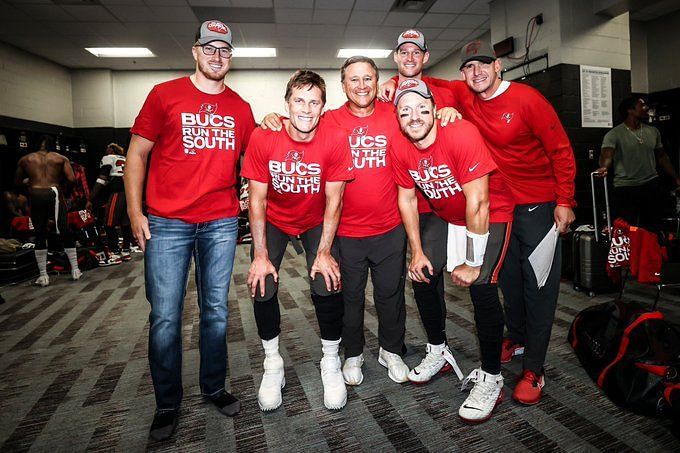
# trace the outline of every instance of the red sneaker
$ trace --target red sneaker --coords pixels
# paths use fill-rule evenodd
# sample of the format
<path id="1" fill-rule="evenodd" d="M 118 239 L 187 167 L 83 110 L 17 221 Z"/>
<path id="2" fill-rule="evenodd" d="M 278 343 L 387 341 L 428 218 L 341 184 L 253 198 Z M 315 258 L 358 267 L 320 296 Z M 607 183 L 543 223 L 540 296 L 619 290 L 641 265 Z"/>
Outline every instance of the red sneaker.
<path id="1" fill-rule="evenodd" d="M 501 359 L 501 363 L 509 363 L 514 356 L 522 355 L 524 352 L 524 345 L 512 342 L 514 341 L 506 337 L 506 339 L 504 339 L 502 344 Z"/>
<path id="2" fill-rule="evenodd" d="M 545 385 L 544 376 L 543 374 L 537 375 L 532 371 L 528 370 L 524 370 L 514 389 L 512 396 L 513 399 L 518 402 L 525 405 L 532 405 L 536 404 L 540 401 L 542 393 L 542 389 Z"/>

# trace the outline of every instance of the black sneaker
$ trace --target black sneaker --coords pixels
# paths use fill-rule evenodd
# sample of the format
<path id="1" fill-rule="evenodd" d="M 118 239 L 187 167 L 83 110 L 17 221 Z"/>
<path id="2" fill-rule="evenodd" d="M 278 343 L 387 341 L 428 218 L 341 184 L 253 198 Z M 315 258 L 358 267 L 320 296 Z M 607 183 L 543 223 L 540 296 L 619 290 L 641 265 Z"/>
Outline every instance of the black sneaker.
<path id="1" fill-rule="evenodd" d="M 222 414 L 229 416 L 233 416 L 237 414 L 240 410 L 240 401 L 235 397 L 228 392 L 223 391 L 213 396 L 206 396 L 207 399 L 213 403 Z"/>
<path id="2" fill-rule="evenodd" d="M 174 410 L 165 410 L 167 411 L 156 412 L 149 433 L 150 438 L 156 441 L 163 441 L 169 439 L 173 434 L 176 428 L 178 419 L 178 412 Z"/>

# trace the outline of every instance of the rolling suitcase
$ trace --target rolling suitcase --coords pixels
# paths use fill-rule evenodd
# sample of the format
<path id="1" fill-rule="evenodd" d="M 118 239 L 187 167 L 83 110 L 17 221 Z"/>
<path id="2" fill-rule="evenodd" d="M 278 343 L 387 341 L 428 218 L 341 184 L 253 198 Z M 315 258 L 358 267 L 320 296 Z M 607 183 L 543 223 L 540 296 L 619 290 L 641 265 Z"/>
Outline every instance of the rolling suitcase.
<path id="1" fill-rule="evenodd" d="M 602 234 L 598 225 L 598 216 L 595 189 L 595 171 L 591 175 L 591 184 L 593 207 L 594 227 L 579 228 L 574 233 L 572 247 L 572 258 L 574 269 L 573 286 L 575 290 L 583 291 L 592 297 L 599 293 L 617 290 L 607 273 L 607 259 L 610 246 L 611 232 L 611 223 L 606 176 L 603 180 L 606 211 L 606 219 L 608 226 L 608 232 L 606 236 Z"/>
<path id="2" fill-rule="evenodd" d="M 34 250 L 30 249 L 28 250 L 21 250 L 11 253 L 0 254 L 0 285 L 16 283 L 35 277 L 39 274 L 35 258 Z"/>

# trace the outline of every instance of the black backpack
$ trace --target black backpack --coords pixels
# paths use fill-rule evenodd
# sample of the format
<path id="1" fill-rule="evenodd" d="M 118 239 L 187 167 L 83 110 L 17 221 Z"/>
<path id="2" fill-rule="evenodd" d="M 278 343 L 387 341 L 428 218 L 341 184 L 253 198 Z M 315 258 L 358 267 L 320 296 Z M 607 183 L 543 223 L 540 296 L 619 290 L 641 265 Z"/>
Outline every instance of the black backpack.
<path id="1" fill-rule="evenodd" d="M 662 312 L 650 311 L 634 302 L 613 301 L 589 307 L 577 314 L 569 330 L 568 340 L 586 371 L 608 397 L 618 405 L 643 415 L 680 419 L 680 334 L 676 328 L 665 321 Z"/>

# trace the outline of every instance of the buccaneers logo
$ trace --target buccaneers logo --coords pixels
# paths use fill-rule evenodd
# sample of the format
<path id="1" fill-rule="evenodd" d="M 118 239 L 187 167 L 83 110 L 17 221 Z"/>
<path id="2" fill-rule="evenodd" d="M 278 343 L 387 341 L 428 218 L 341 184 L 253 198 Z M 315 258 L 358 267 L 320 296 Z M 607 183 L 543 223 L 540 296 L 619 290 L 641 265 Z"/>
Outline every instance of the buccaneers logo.
<path id="1" fill-rule="evenodd" d="M 465 51 L 465 55 L 467 56 L 471 55 L 474 55 L 478 53 L 481 46 L 481 42 L 479 41 L 473 41 L 466 46 Z"/>
<path id="2" fill-rule="evenodd" d="M 421 36 L 419 32 L 415 30 L 407 30 L 400 36 L 405 39 L 417 39 Z"/>
<path id="3" fill-rule="evenodd" d="M 217 104 L 204 103 L 200 105 L 199 112 L 200 113 L 215 114 L 217 110 Z"/>
<path id="4" fill-rule="evenodd" d="M 293 150 L 289 150 L 285 158 L 285 161 L 300 162 L 301 162 L 304 156 L 304 152 L 302 151 Z"/>
<path id="5" fill-rule="evenodd" d="M 413 79 L 407 79 L 402 82 L 399 86 L 399 90 L 404 90 L 412 88 L 418 86 L 419 82 L 417 80 Z"/>
<path id="6" fill-rule="evenodd" d="M 514 113 L 513 113 L 506 112 L 502 114 L 502 118 L 508 125 L 511 122 L 514 116 Z"/>
<path id="7" fill-rule="evenodd" d="M 366 126 L 358 126 L 354 128 L 352 132 L 352 135 L 358 135 L 363 136 L 367 134 L 368 127 Z"/>
<path id="8" fill-rule="evenodd" d="M 224 23 L 216 21 L 211 21 L 213 22 L 208 23 L 207 28 L 211 31 L 217 33 L 223 34 L 227 34 L 229 33 L 229 29 L 228 28 Z"/>
<path id="9" fill-rule="evenodd" d="M 430 156 L 420 159 L 418 166 L 418 169 L 427 169 L 431 167 L 433 163 L 433 160 L 431 154 Z"/>

